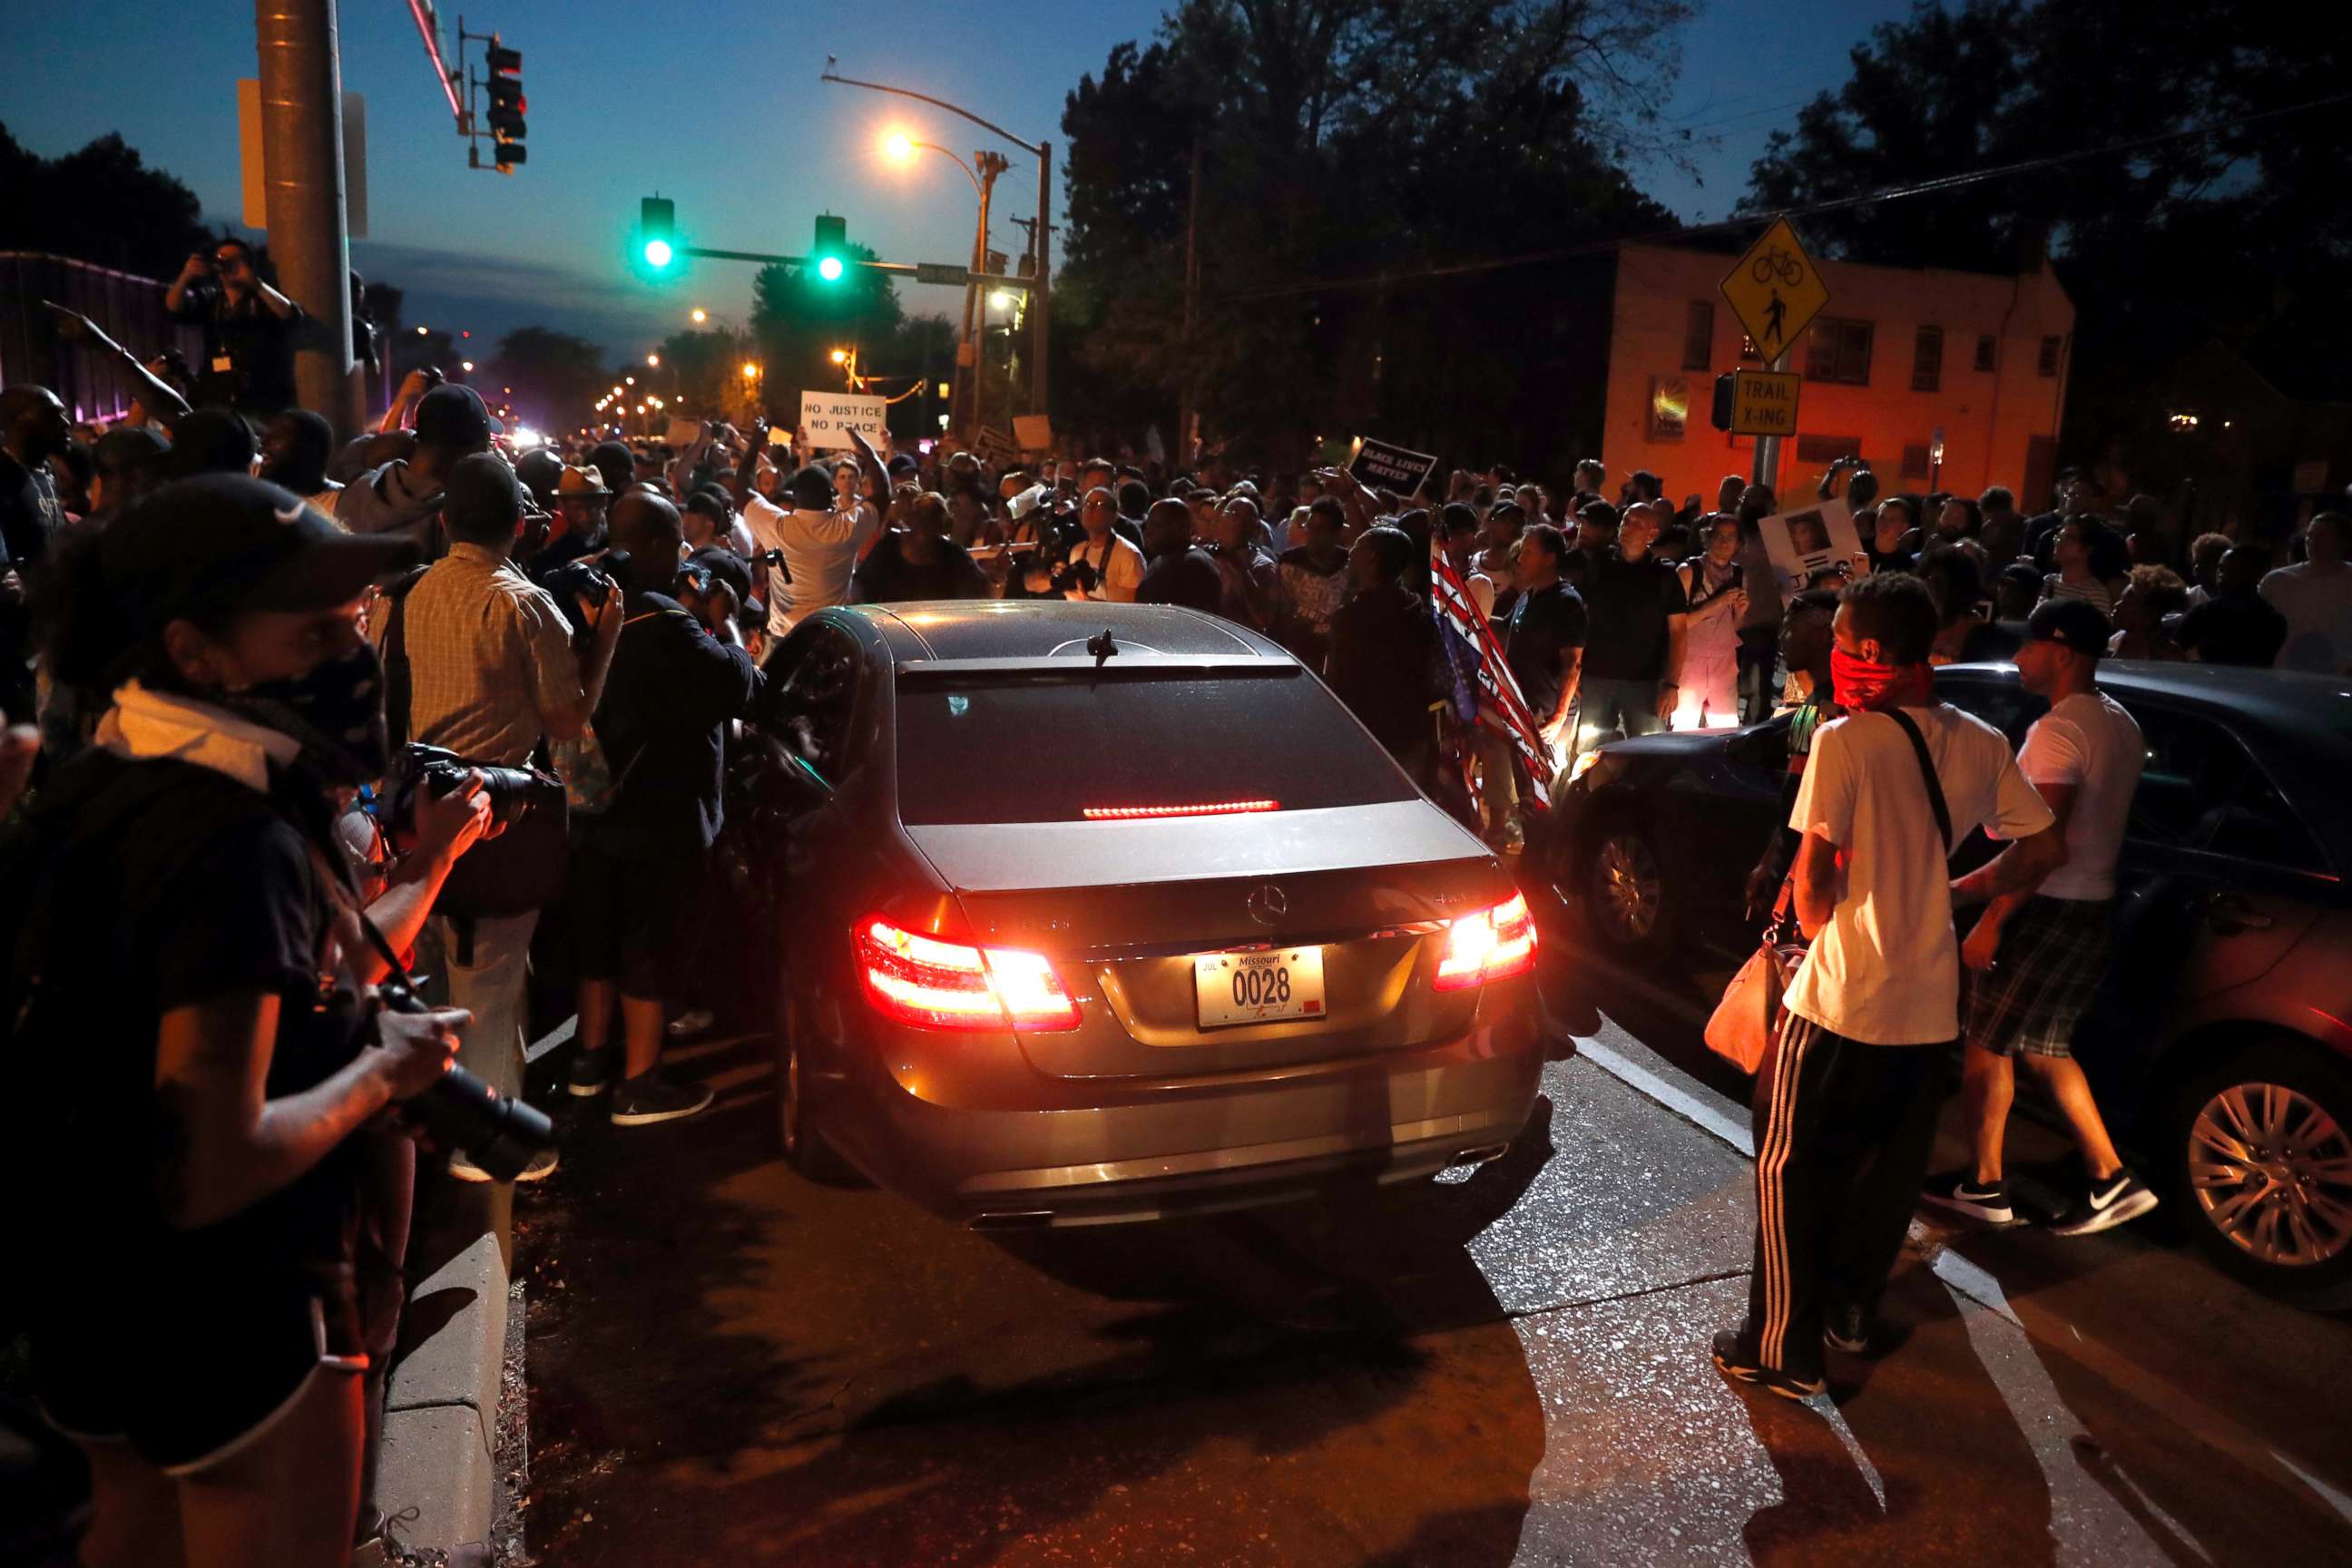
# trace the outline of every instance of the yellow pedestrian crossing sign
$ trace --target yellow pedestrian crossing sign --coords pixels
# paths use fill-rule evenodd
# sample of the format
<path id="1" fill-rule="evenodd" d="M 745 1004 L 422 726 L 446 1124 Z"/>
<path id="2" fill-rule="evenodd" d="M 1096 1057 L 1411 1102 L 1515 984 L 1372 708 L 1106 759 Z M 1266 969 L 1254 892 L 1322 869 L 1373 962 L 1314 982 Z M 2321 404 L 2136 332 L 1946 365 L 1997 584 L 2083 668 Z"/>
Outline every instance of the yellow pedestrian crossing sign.
<path id="1" fill-rule="evenodd" d="M 1756 241 L 1720 284 L 1720 289 L 1765 364 L 1770 365 L 1787 350 L 1826 305 L 1830 295 L 1816 266 L 1786 218 L 1780 218 Z"/>

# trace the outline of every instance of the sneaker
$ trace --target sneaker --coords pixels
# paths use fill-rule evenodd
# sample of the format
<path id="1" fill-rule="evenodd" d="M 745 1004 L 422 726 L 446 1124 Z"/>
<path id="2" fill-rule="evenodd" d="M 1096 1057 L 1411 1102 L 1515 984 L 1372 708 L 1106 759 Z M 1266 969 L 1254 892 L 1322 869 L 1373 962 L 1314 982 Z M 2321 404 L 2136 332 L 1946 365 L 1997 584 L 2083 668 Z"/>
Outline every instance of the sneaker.
<path id="1" fill-rule="evenodd" d="M 1827 1347 L 1844 1353 L 1860 1356 L 1868 1354 L 1872 1347 L 1869 1326 L 1861 1310 L 1856 1307 L 1847 1306 L 1830 1310 L 1824 1319 L 1822 1339 Z"/>
<path id="2" fill-rule="evenodd" d="M 1753 1384 L 1783 1398 L 1798 1402 L 1822 1393 L 1825 1384 L 1820 1376 L 1806 1378 L 1787 1371 L 1765 1367 L 1742 1347 L 1738 1332 L 1727 1330 L 1716 1333 L 1712 1345 L 1712 1359 L 1719 1373 L 1734 1382 Z"/>
<path id="3" fill-rule="evenodd" d="M 606 1047 L 592 1050 L 585 1047 L 574 1048 L 568 1086 L 570 1093 L 576 1097 L 592 1097 L 603 1092 L 607 1086 L 611 1064 L 612 1047 Z"/>
<path id="4" fill-rule="evenodd" d="M 553 1173 L 558 1163 L 558 1153 L 553 1148 L 541 1150 L 512 1180 L 518 1183 L 530 1183 L 541 1180 Z M 447 1166 L 449 1175 L 455 1179 L 470 1183 L 488 1183 L 495 1180 L 488 1173 L 475 1163 L 463 1152 L 452 1154 Z"/>
<path id="5" fill-rule="evenodd" d="M 713 1012 L 706 1008 L 693 1008 L 667 1023 L 667 1035 L 670 1039 L 682 1041 L 691 1039 L 710 1031 L 716 1020 Z"/>
<path id="6" fill-rule="evenodd" d="M 713 1103 L 714 1091 L 702 1084 L 682 1084 L 667 1078 L 657 1068 L 620 1082 L 614 1091 L 610 1118 L 614 1126 L 647 1125 L 692 1116 Z"/>
<path id="7" fill-rule="evenodd" d="M 2126 1223 L 2158 1207 L 2160 1199 L 2126 1167 L 2102 1182 L 2091 1182 L 2082 1197 L 2050 1226 L 2055 1234 L 2070 1237 L 2092 1234 Z"/>
<path id="8" fill-rule="evenodd" d="M 1964 1170 L 1930 1178 L 1923 1191 L 1924 1201 L 1937 1207 L 1998 1226 L 2007 1226 L 2015 1222 L 2016 1215 L 2003 1182 L 1979 1183 Z"/>

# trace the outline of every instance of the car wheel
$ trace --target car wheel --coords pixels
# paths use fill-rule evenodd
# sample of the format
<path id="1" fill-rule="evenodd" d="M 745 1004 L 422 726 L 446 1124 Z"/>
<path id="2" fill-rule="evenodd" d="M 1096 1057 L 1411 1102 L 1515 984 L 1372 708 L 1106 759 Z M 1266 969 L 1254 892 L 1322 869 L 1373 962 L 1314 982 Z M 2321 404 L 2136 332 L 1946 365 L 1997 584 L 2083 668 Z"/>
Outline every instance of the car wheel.
<path id="1" fill-rule="evenodd" d="M 774 1045 L 779 1142 L 787 1163 L 809 1179 L 834 1185 L 846 1181 L 849 1170 L 825 1141 L 807 1091 L 809 1080 L 791 1000 L 789 980 L 779 975 Z"/>
<path id="2" fill-rule="evenodd" d="M 2315 1309 L 2352 1305 L 2352 1065 L 2302 1042 L 2272 1038 L 2248 1046 L 2184 1084 L 2172 1101 L 2168 1137 L 2173 1189 L 2183 1223 L 2205 1252 L 2225 1271 L 2284 1301 Z"/>
<path id="3" fill-rule="evenodd" d="M 1584 922 L 1598 947 L 1624 962 L 1646 964 L 1664 955 L 1671 939 L 1671 908 L 1660 858 L 1647 835 L 1636 826 L 1622 823 L 1607 826 L 1595 837 L 1584 869 Z"/>

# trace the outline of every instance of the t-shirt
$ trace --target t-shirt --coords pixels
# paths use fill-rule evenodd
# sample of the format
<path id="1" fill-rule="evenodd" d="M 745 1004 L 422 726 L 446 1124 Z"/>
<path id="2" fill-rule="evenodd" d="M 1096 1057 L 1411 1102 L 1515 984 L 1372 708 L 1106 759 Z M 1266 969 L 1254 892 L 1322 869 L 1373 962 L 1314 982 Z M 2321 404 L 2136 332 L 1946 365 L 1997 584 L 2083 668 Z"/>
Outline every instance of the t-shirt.
<path id="1" fill-rule="evenodd" d="M 1069 558 L 1074 562 L 1083 561 L 1095 569 L 1095 584 L 1082 592 L 1074 588 L 1066 591 L 1066 596 L 1099 601 L 1135 602 L 1145 572 L 1141 551 L 1114 531 L 1100 544 L 1087 539 L 1072 548 Z"/>
<path id="2" fill-rule="evenodd" d="M 1856 713 L 1822 726 L 1815 735 L 1789 825 L 1795 832 L 1823 837 L 1841 850 L 1840 888 L 1831 920 L 1817 935 L 1786 993 L 1790 1010 L 1849 1040 L 1887 1046 L 1940 1044 L 1958 1037 L 1959 969 L 1946 852 L 1911 744 L 1897 722 L 1884 713 Z M 1955 844 L 1980 825 L 1992 837 L 2016 839 L 2049 827 L 2053 816 L 2020 771 L 2000 731 L 1949 705 L 1904 709 L 1922 731 L 1947 802 Z"/>
<path id="3" fill-rule="evenodd" d="M 1505 637 L 1505 658 L 1538 725 L 1549 723 L 1559 707 L 1564 684 L 1561 656 L 1569 650 L 1586 647 L 1589 632 L 1588 607 L 1575 590 L 1563 584 L 1521 593 L 1510 612 Z"/>
<path id="4" fill-rule="evenodd" d="M 2059 700 L 2029 731 L 2019 754 L 2019 769 L 2037 786 L 2072 786 L 2076 792 L 2065 831 L 2068 862 L 2042 883 L 2040 893 L 2059 900 L 2105 901 L 2116 896 L 2115 868 L 2133 797 L 2146 760 L 2141 730 L 2126 710 L 2102 693 L 2079 693 Z"/>
<path id="5" fill-rule="evenodd" d="M 2289 635 L 2286 616 L 2258 593 L 2219 594 L 2182 616 L 2175 640 L 2204 663 L 2269 668 L 2276 660 Z"/>
<path id="6" fill-rule="evenodd" d="M 1201 548 L 1189 547 L 1165 553 L 1150 562 L 1138 588 L 1137 601 L 1145 604 L 1171 605 L 1213 614 L 1219 612 L 1223 588 L 1215 560 Z"/>
<path id="7" fill-rule="evenodd" d="M 853 573 L 856 598 L 861 604 L 992 597 L 990 580 L 961 545 L 943 536 L 939 542 L 940 557 L 928 563 L 914 563 L 905 554 L 903 531 L 885 533 Z"/>
<path id="8" fill-rule="evenodd" d="M 294 405 L 296 395 L 293 364 L 296 345 L 307 321 L 299 306 L 285 319 L 275 314 L 256 292 L 236 300 L 218 284 L 199 282 L 190 285 L 175 320 L 202 322 L 205 342 L 205 359 L 198 370 L 197 404 L 227 403 L 241 410 L 272 413 Z"/>
<path id="9" fill-rule="evenodd" d="M 660 594 L 632 591 L 624 599 L 625 618 L 593 722 L 618 782 L 614 798 L 594 826 L 600 842 L 619 858 L 649 860 L 695 857 L 710 847 L 722 823 L 722 741 L 726 721 L 750 713 L 765 689 L 765 679 L 741 647 L 719 642 L 677 603 Z"/>
<path id="10" fill-rule="evenodd" d="M 1686 614 L 1686 599 L 1675 567 L 1648 557 L 1630 563 L 1615 552 L 1588 561 L 1581 587 L 1588 621 L 1585 674 L 1590 679 L 1646 681 L 1664 679 L 1669 648 L 1668 617 Z"/>
<path id="11" fill-rule="evenodd" d="M 847 603 L 854 567 L 882 531 L 875 510 L 862 502 L 849 510 L 811 510 L 782 508 L 755 493 L 748 497 L 742 515 L 760 551 L 781 550 L 791 581 L 787 585 L 777 574 L 771 576 L 769 634 L 775 638 L 786 635 L 796 620 L 818 609 Z"/>
<path id="12" fill-rule="evenodd" d="M 1432 678 L 1435 650 L 1435 626 L 1428 603 L 1392 585 L 1386 584 L 1349 598 L 1334 615 L 1324 676 L 1331 689 L 1392 755 L 1407 756 L 1432 733 L 1429 710 L 1436 691 Z"/>
<path id="13" fill-rule="evenodd" d="M 2305 562 L 2267 573 L 2259 584 L 2260 595 L 2286 618 L 2286 639 L 2275 660 L 2278 668 L 2329 675 L 2341 674 L 2352 668 L 2352 566 L 2338 566 L 2323 574 Z"/>

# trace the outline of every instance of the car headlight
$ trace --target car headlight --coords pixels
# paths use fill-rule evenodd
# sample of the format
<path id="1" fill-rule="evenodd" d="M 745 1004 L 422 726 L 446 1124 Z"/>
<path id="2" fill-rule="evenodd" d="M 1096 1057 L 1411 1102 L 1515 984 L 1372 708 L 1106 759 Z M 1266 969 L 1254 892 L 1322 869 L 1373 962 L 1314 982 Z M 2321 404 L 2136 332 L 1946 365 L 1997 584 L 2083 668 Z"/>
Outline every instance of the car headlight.
<path id="1" fill-rule="evenodd" d="M 1573 786 L 1602 761 L 1605 748 L 1595 747 L 1580 754 L 1571 766 L 1568 783 Z"/>

